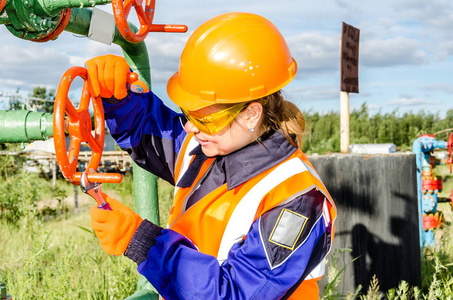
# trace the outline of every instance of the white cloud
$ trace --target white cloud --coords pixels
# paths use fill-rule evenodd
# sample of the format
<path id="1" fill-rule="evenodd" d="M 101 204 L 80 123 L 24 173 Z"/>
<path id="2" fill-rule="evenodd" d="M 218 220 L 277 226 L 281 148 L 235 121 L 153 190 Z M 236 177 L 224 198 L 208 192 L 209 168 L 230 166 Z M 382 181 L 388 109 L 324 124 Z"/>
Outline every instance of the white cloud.
<path id="1" fill-rule="evenodd" d="M 154 22 L 160 24 L 186 24 L 190 31 L 184 34 L 150 33 L 145 41 L 150 62 L 153 87 L 162 92 L 169 77 L 177 70 L 180 56 L 185 43 L 191 33 L 202 23 L 213 16 L 229 11 L 246 11 L 260 14 L 272 21 L 284 35 L 299 66 L 299 71 L 295 81 L 302 81 L 306 87 L 298 89 L 296 84 L 288 86 L 288 92 L 304 101 L 323 101 L 324 106 L 338 98 L 339 82 L 341 23 L 345 22 L 361 30 L 360 53 L 360 70 L 361 94 L 353 101 L 358 104 L 366 98 L 369 109 L 379 108 L 385 100 L 392 99 L 399 94 L 398 98 L 387 103 L 385 109 L 395 106 L 408 107 L 423 107 L 441 101 L 450 106 L 447 96 L 453 92 L 447 80 L 451 70 L 451 64 L 440 64 L 436 59 L 447 63 L 453 60 L 453 6 L 446 0 L 361 1 L 348 1 L 344 0 L 309 2 L 305 0 L 282 0 L 278 1 L 262 0 L 233 0 L 229 1 L 203 0 L 193 3 L 183 0 L 157 1 Z M 23 91 L 37 85 L 56 87 L 65 71 L 73 65 L 83 66 L 85 61 L 96 56 L 110 53 L 122 55 L 121 47 L 113 44 L 109 46 L 94 42 L 83 36 L 64 32 L 55 41 L 39 44 L 14 37 L 4 26 L 0 25 L 0 85 L 3 90 L 8 87 L 14 90 L 18 87 Z M 98 6 L 111 11 L 110 4 Z M 412 98 L 404 94 L 418 95 L 419 99 Z M 130 21 L 136 24 L 134 16 L 132 11 Z M 422 99 L 439 99 L 434 102 Z M 431 95 L 424 95 L 428 89 Z M 421 104 L 425 101 L 430 104 Z"/>
<path id="2" fill-rule="evenodd" d="M 166 83 L 167 81 L 178 69 L 180 57 L 188 37 L 187 35 L 177 34 L 164 34 L 161 33 L 155 34 L 147 38 L 146 43 L 150 60 L 152 80 L 154 82 L 160 84 Z"/>
<path id="3" fill-rule="evenodd" d="M 449 40 L 444 42 L 443 42 L 438 45 L 439 47 L 437 58 L 440 60 L 444 60 L 453 55 L 453 41 Z"/>
<path id="4" fill-rule="evenodd" d="M 289 94 L 298 95 L 297 99 L 302 99 L 302 101 L 307 102 L 314 101 L 339 99 L 340 95 L 339 89 L 335 87 L 321 86 L 302 87 L 298 86 L 300 87 L 296 87 L 285 89 Z"/>
<path id="5" fill-rule="evenodd" d="M 14 89 L 18 88 L 26 90 L 35 85 L 52 85 L 56 87 L 62 74 L 71 66 L 70 58 L 66 53 L 58 51 L 50 47 L 40 47 L 42 45 L 30 43 L 28 47 L 20 47 L 16 45 L 8 45 L 0 46 L 0 57 L 3 57 L 0 61 L 0 85 L 7 89 Z"/>
<path id="6" fill-rule="evenodd" d="M 437 84 L 433 84 L 424 86 L 423 89 L 429 91 L 441 91 L 448 94 L 453 94 L 453 85 L 450 83 L 439 83 Z"/>
<path id="7" fill-rule="evenodd" d="M 301 76 L 313 76 L 317 74 L 332 74 L 339 72 L 340 64 L 340 50 L 341 38 L 340 34 L 336 35 L 319 33 L 305 33 L 287 38 L 288 43 L 293 55 L 298 62 L 300 70 L 303 70 Z M 429 63 L 428 53 L 421 49 L 421 43 L 416 40 L 402 37 L 398 37 L 381 41 L 377 39 L 361 42 L 359 46 L 359 65 L 370 68 L 377 67 L 391 67 L 405 65 L 420 65 Z"/>
<path id="8" fill-rule="evenodd" d="M 401 95 L 398 99 L 395 99 L 384 103 L 385 106 L 398 106 L 396 107 L 403 106 L 425 106 L 442 104 L 443 102 L 442 101 L 430 100 L 426 100 L 418 98 L 413 98 L 409 96 L 405 95 Z"/>
<path id="9" fill-rule="evenodd" d="M 442 60 L 453 54 L 449 45 L 444 42 L 453 39 L 453 32 L 451 29 L 453 26 L 453 7 L 449 1 L 441 0 L 423 1 L 425 0 L 407 0 L 403 1 L 399 1 L 394 4 L 395 10 L 400 12 L 406 19 L 407 28 L 413 28 L 417 30 L 417 32 L 415 36 L 424 42 L 425 46 L 437 56 L 437 59 Z"/>
<path id="10" fill-rule="evenodd" d="M 287 42 L 293 56 L 298 63 L 298 66 L 301 71 L 302 76 L 311 76 L 317 73 L 333 73 L 339 71 L 340 57 L 340 35 L 324 35 L 315 31 L 314 33 L 303 33 L 287 38 Z"/>
<path id="11" fill-rule="evenodd" d="M 402 37 L 396 37 L 396 38 L 385 40 L 372 40 L 361 43 L 359 53 L 360 59 L 359 57 L 360 64 L 369 67 L 386 67 L 404 65 L 420 65 L 430 63 L 426 52 L 420 49 L 420 42 L 415 40 Z"/>
<path id="12" fill-rule="evenodd" d="M 446 30 L 450 31 L 453 26 L 453 9 L 451 5 L 451 2 L 443 0 L 434 0 L 430 1 L 418 0 L 408 0 L 404 1 L 396 2 L 395 8 L 410 18 L 420 21 L 420 22 L 436 28 L 440 30 Z"/>

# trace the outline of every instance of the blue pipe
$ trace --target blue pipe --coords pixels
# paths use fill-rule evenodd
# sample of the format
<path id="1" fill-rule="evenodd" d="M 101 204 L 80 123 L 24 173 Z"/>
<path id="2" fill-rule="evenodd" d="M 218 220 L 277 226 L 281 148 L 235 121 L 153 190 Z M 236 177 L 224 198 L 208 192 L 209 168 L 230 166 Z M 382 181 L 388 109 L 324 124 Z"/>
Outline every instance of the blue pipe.
<path id="1" fill-rule="evenodd" d="M 422 191 L 422 172 L 424 167 L 429 167 L 429 161 L 430 153 L 437 149 L 442 149 L 448 147 L 447 142 L 443 141 L 437 141 L 434 137 L 428 136 L 421 136 L 413 142 L 413 151 L 416 155 L 417 183 L 418 207 L 419 221 L 420 243 L 420 247 L 422 247 L 433 243 L 432 239 L 430 234 L 425 234 L 423 227 L 423 214 Z"/>

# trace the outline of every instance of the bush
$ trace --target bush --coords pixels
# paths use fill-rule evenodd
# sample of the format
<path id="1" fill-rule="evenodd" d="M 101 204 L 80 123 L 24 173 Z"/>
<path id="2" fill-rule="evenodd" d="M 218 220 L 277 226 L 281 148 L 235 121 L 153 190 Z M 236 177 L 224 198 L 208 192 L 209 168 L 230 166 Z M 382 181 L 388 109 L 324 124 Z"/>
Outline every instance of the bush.
<path id="1" fill-rule="evenodd" d="M 39 186 L 37 178 L 34 174 L 19 173 L 7 178 L 6 180 L 0 181 L 0 218 L 5 220 L 11 224 L 17 224 L 20 220 L 22 218 L 26 216 L 33 216 L 37 214 L 36 206 L 36 202 L 40 199 L 39 194 Z"/>

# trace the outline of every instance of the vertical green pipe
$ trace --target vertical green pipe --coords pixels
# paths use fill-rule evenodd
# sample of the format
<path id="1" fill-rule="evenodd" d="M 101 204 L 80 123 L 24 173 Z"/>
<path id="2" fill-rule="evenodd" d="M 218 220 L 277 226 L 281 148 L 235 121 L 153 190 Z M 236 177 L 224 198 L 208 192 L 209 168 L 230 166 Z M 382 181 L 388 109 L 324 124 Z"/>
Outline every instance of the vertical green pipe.
<path id="1" fill-rule="evenodd" d="M 159 225 L 159 211 L 158 204 L 157 177 L 133 163 L 134 185 L 134 194 L 136 210 L 141 216 Z M 149 58 L 146 46 L 144 42 L 133 44 L 126 41 L 122 36 L 116 27 L 113 42 L 121 47 L 126 60 L 133 70 L 138 73 L 140 79 L 146 83 L 151 88 L 151 82 Z M 73 8 L 70 20 L 65 30 L 70 32 L 87 36 L 88 34 L 92 12 L 90 9 L 81 9 Z M 133 26 L 132 29 L 137 30 Z"/>
<path id="2" fill-rule="evenodd" d="M 157 177 L 143 169 L 133 162 L 133 173 L 135 208 L 142 218 L 147 219 L 153 223 L 160 224 L 159 215 L 158 196 Z M 146 83 L 151 90 L 151 80 L 149 58 L 144 41 L 134 44 L 128 42 L 124 39 L 116 27 L 113 42 L 121 47 L 125 58 L 133 70 L 138 73 L 139 79 Z M 74 33 L 88 36 L 89 27 L 91 19 L 92 11 L 88 9 L 72 9 L 71 18 L 65 30 Z M 145 277 L 140 276 L 137 285 L 138 291 L 134 294 L 127 298 L 127 300 L 157 300 L 159 297 L 153 286 L 147 281 Z M 137 29 L 133 26 L 131 26 L 132 31 Z"/>
<path id="3" fill-rule="evenodd" d="M 160 223 L 159 217 L 158 194 L 157 177 L 151 173 L 138 166 L 134 161 L 133 163 L 134 185 L 134 193 L 136 210 L 141 216 L 156 224 Z M 113 42 L 121 45 L 125 58 L 133 70 L 139 74 L 139 78 L 146 83 L 149 89 L 151 89 L 151 80 L 149 62 L 149 57 L 144 42 L 133 44 L 126 42 L 116 27 L 114 41 Z"/>
<path id="4" fill-rule="evenodd" d="M 150 88 L 151 84 L 150 67 L 148 54 L 146 46 L 144 42 L 136 43 L 137 44 L 130 43 L 124 39 L 116 27 L 113 42 L 121 47 L 123 51 L 125 59 L 127 60 L 133 71 L 138 73 L 140 80 L 144 81 Z M 92 10 L 88 9 L 83 9 L 73 8 L 71 11 L 71 15 L 70 20 L 65 29 L 66 31 L 81 35 L 88 36 L 92 13 Z M 130 24 L 131 29 L 136 30 L 136 28 Z"/>
<path id="5" fill-rule="evenodd" d="M 156 176 L 140 167 L 134 162 L 133 164 L 134 184 L 134 190 L 135 206 L 136 210 L 143 218 L 147 219 L 152 222 L 159 225 L 160 220 L 159 219 L 158 192 L 157 180 Z"/>

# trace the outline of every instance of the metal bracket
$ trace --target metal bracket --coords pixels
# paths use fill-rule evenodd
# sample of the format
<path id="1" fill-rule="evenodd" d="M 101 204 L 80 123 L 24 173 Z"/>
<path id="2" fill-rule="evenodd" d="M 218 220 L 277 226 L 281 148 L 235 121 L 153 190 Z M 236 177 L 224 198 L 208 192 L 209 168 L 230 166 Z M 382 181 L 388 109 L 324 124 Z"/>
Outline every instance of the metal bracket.
<path id="1" fill-rule="evenodd" d="M 109 45 L 112 43 L 114 36 L 116 23 L 113 15 L 109 13 L 95 7 L 93 8 L 91 20 L 88 34 L 88 38 L 95 41 L 105 44 Z"/>

